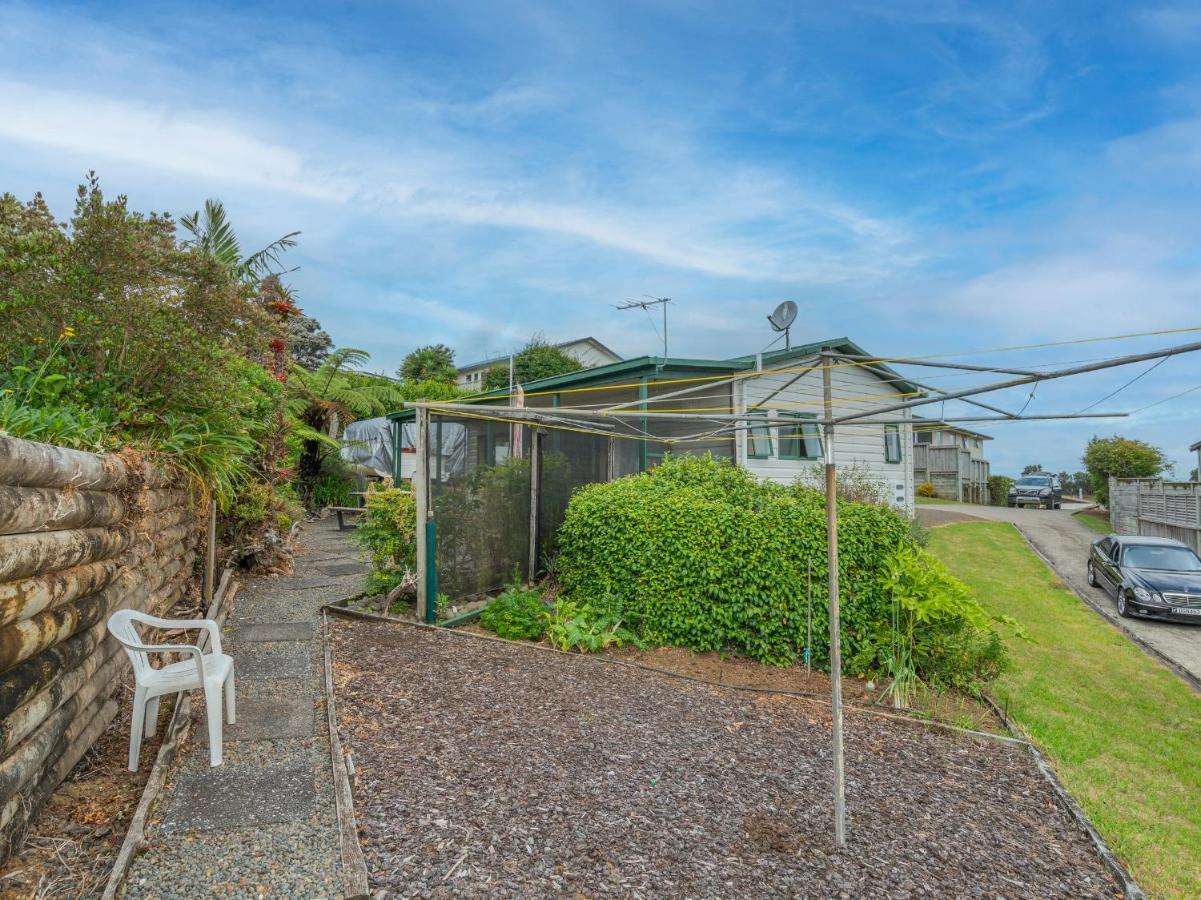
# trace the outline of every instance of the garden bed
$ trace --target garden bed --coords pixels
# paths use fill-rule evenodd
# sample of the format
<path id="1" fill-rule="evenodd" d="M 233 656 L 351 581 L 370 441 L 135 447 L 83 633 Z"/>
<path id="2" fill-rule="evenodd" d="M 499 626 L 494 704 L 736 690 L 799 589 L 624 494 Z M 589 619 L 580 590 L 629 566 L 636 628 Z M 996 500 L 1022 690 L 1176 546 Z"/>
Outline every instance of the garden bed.
<path id="1" fill-rule="evenodd" d="M 138 774 L 127 771 L 132 705 L 132 674 L 126 673 L 118 696 L 119 714 L 52 795 L 46 806 L 33 821 L 23 843 L 0 868 L 0 898 L 72 898 L 100 896 L 139 801 L 153 760 L 167 731 L 175 701 L 174 694 L 163 697 L 156 734 L 141 745 L 142 768 Z"/>
<path id="2" fill-rule="evenodd" d="M 846 719 L 849 847 L 839 853 L 831 840 L 829 713 L 822 702 L 715 687 L 580 656 L 552 653 L 525 645 L 391 623 L 330 621 L 340 725 L 357 762 L 355 798 L 373 890 L 423 896 L 640 895 L 740 896 L 965 894 L 1110 897 L 1119 892 L 1092 845 L 1057 799 L 1023 747 L 854 711 Z"/>

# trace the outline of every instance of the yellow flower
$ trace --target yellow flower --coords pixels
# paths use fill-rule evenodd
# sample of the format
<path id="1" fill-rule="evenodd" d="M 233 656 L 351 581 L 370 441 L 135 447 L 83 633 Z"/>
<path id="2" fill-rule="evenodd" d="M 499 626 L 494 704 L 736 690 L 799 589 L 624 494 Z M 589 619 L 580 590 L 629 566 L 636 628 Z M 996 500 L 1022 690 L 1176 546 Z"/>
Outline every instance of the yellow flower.
<path id="1" fill-rule="evenodd" d="M 71 326 L 65 326 L 60 334 L 60 339 L 69 339 L 75 337 L 75 329 Z"/>

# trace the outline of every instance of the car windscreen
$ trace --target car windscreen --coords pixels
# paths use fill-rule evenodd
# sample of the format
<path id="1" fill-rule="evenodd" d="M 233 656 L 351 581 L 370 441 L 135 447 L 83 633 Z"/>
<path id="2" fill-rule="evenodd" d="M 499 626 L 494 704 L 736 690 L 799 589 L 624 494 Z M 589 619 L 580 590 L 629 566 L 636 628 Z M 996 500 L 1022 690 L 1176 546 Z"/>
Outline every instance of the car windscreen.
<path id="1" fill-rule="evenodd" d="M 1125 547 L 1122 560 L 1124 566 L 1144 569 L 1178 571 L 1201 571 L 1201 559 L 1189 548 L 1163 545 L 1144 545 L 1132 544 Z"/>
<path id="2" fill-rule="evenodd" d="M 1051 484 L 1051 479 L 1048 477 L 1041 477 L 1027 476 L 1019 479 L 1016 483 L 1019 486 L 1026 486 L 1049 487 Z"/>

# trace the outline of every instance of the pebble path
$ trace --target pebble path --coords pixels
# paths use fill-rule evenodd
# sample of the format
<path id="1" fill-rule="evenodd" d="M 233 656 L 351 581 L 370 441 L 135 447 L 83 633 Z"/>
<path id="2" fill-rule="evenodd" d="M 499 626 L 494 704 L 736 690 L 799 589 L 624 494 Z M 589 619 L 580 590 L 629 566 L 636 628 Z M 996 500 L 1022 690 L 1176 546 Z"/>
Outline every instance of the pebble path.
<path id="1" fill-rule="evenodd" d="M 202 691 L 193 693 L 193 729 L 176 761 L 146 826 L 147 849 L 134 862 L 125 881 L 124 896 L 132 898 L 255 897 L 340 897 L 342 876 L 326 709 L 320 609 L 323 605 L 359 592 L 366 569 L 348 535 L 330 519 L 308 524 L 299 534 L 294 575 L 252 578 L 240 590 L 223 628 L 223 647 L 235 660 L 238 722 L 225 727 L 222 766 L 210 768 Z"/>

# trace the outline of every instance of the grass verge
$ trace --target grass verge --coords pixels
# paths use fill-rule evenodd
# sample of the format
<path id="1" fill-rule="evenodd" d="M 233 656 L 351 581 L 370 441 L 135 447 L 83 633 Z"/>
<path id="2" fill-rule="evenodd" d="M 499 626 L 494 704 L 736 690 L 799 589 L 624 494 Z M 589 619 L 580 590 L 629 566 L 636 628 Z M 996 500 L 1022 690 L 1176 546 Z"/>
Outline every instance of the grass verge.
<path id="1" fill-rule="evenodd" d="M 941 505 L 958 504 L 959 500 L 936 497 L 931 497 L 915 496 L 915 503 L 919 505 Z"/>
<path id="2" fill-rule="evenodd" d="M 1103 535 L 1107 535 L 1112 533 L 1109 517 L 1106 513 L 1090 510 L 1083 510 L 1073 513 L 1074 518 L 1085 525 L 1089 528 Z"/>
<path id="3" fill-rule="evenodd" d="M 1201 897 L 1201 697 L 1176 676 L 1144 654 L 1079 600 L 1039 559 L 1010 523 L 963 523 L 935 529 L 929 547 L 993 612 L 1011 615 L 1024 626 L 1031 640 L 1008 640 L 1014 666 L 994 687 L 997 699 L 1049 757 L 1061 779 L 1142 887 L 1153 897 Z"/>

